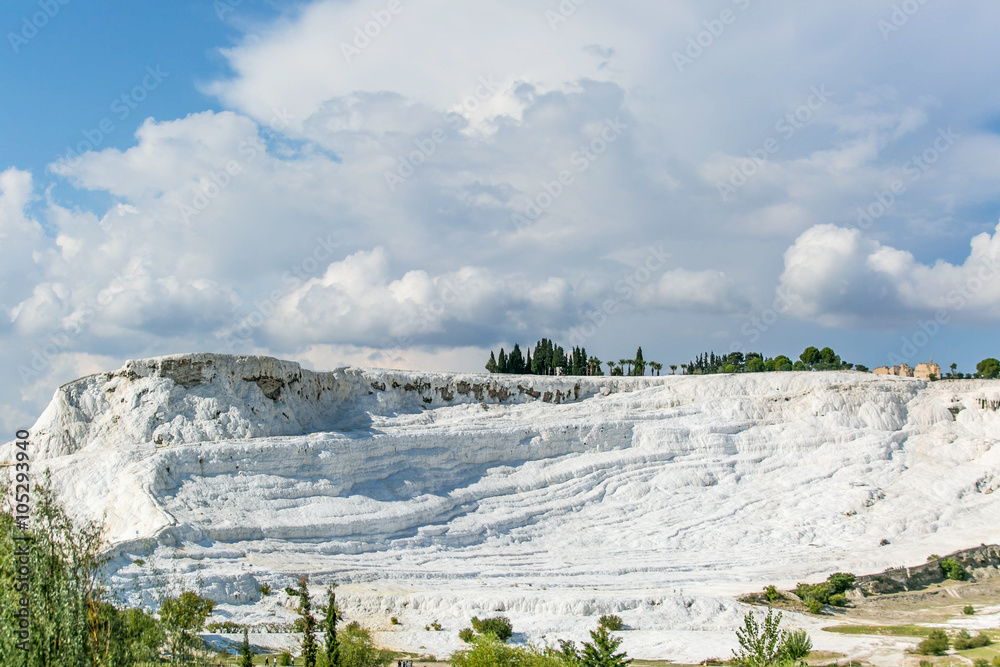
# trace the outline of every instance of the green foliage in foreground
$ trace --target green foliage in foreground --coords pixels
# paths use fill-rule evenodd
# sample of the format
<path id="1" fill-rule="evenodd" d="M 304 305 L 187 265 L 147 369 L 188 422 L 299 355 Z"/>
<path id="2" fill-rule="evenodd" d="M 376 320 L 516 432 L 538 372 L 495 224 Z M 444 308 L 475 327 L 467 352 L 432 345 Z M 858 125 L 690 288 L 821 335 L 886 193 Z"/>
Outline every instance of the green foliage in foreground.
<path id="1" fill-rule="evenodd" d="M 775 617 L 773 609 L 769 609 L 763 624 L 758 623 L 753 613 L 749 612 L 745 617 L 743 627 L 737 630 L 737 637 L 741 649 L 738 653 L 734 651 L 734 662 L 745 667 L 764 667 L 793 664 L 805 658 L 812 651 L 812 643 L 807 633 L 802 630 L 793 632 L 781 631 L 780 626 L 782 615 L 780 611 Z"/>
<path id="2" fill-rule="evenodd" d="M 164 636 L 153 617 L 138 609 L 120 609 L 112 604 L 100 578 L 106 559 L 101 555 L 103 527 L 97 522 L 80 523 L 73 521 L 56 499 L 48 478 L 25 494 L 24 485 L 12 490 L 4 475 L 0 482 L 0 659 L 4 664 L 57 665 L 61 667 L 122 667 L 156 657 Z M 31 505 L 28 525 L 16 527 L 11 500 Z M 30 611 L 30 626 L 22 629 L 19 614 L 22 598 L 26 596 Z M 17 567 L 27 567 L 28 577 L 18 576 Z M 24 640 L 30 630 L 30 640 Z"/>
<path id="3" fill-rule="evenodd" d="M 452 667 L 565 667 L 566 663 L 564 659 L 553 651 L 544 652 L 534 647 L 511 646 L 497 639 L 491 635 L 481 635 L 475 639 L 471 648 L 453 654 L 450 661 Z"/>
<path id="4" fill-rule="evenodd" d="M 337 635 L 338 641 L 337 651 L 340 667 L 386 667 L 393 659 L 393 654 L 389 651 L 378 648 L 374 643 L 369 632 L 356 622 L 351 622 L 345 626 L 344 630 Z M 321 662 L 322 667 L 334 667 L 325 662 Z"/>

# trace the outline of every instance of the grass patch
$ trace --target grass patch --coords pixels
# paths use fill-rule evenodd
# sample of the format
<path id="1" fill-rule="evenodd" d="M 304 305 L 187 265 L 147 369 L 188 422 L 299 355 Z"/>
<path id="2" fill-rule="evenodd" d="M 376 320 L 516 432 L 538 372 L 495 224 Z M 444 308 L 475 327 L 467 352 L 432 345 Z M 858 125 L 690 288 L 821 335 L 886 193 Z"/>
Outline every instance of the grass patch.
<path id="1" fill-rule="evenodd" d="M 958 652 L 959 655 L 972 660 L 983 658 L 991 660 L 995 657 L 1000 656 L 1000 648 L 996 644 L 985 647 L 982 647 Z"/>
<path id="2" fill-rule="evenodd" d="M 921 638 L 926 638 L 934 628 L 930 628 L 913 625 L 881 626 L 877 625 L 842 625 L 838 626 L 823 627 L 823 631 L 842 634 L 853 635 L 898 636 Z"/>

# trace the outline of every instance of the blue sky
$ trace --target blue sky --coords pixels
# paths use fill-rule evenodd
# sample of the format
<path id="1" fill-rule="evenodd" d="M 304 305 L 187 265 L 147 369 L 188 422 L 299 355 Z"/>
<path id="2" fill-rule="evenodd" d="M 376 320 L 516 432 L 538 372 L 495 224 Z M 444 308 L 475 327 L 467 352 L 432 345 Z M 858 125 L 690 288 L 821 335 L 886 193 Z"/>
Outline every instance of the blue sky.
<path id="1" fill-rule="evenodd" d="M 984 356 L 995 356 L 1000 287 L 992 264 L 1000 248 L 1000 97 L 993 31 L 1000 13 L 993 3 L 865 2 L 773 6 L 754 0 L 592 2 L 323 0 L 295 4 L 254 0 L 223 2 L 117 3 L 96 8 L 78 0 L 14 1 L 0 7 L 0 261 L 0 425 L 8 430 L 32 422 L 59 384 L 132 358 L 191 351 L 271 354 L 323 369 L 342 364 L 479 371 L 490 349 L 549 336 L 607 359 L 629 356 L 640 343 L 649 358 L 680 365 L 706 349 L 798 354 L 805 345 L 830 345 L 848 359 L 874 367 L 893 360 L 957 362 L 967 372 Z M 66 149 L 92 149 L 66 163 Z"/>

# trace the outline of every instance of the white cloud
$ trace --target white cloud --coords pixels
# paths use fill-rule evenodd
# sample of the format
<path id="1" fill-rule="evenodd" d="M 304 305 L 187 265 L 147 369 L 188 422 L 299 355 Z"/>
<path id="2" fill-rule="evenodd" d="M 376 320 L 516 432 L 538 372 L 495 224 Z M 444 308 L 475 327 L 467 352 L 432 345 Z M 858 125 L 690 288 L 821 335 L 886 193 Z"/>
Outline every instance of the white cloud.
<path id="1" fill-rule="evenodd" d="M 939 260 L 932 265 L 919 263 L 911 253 L 884 245 L 862 235 L 859 230 L 819 224 L 803 233 L 787 251 L 780 287 L 793 298 L 791 308 L 794 314 L 831 326 L 846 327 L 891 326 L 941 314 L 951 323 L 983 323 L 1000 319 L 1000 224 L 993 236 L 984 233 L 972 238 L 969 256 L 959 265 Z"/>

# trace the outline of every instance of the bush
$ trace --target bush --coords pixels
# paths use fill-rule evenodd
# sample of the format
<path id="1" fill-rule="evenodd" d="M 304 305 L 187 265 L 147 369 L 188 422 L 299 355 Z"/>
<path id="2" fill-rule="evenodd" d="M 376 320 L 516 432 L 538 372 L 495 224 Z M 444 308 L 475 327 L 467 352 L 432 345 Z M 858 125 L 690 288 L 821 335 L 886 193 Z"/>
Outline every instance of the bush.
<path id="1" fill-rule="evenodd" d="M 839 607 L 846 607 L 848 603 L 847 597 L 842 594 L 837 594 L 830 597 L 829 604 Z"/>
<path id="2" fill-rule="evenodd" d="M 812 650 L 812 644 L 811 639 L 805 630 L 799 630 L 791 633 L 785 633 L 779 649 L 779 654 L 780 658 L 794 661 L 804 659 Z"/>
<path id="3" fill-rule="evenodd" d="M 958 633 L 953 642 L 953 648 L 960 651 L 974 648 L 978 648 L 990 645 L 992 641 L 988 636 L 981 632 L 976 637 L 972 637 L 965 629 Z"/>
<path id="4" fill-rule="evenodd" d="M 299 594 L 297 590 L 293 588 L 289 587 L 284 588 L 286 594 L 291 597 L 293 596 L 297 596 Z"/>
<path id="5" fill-rule="evenodd" d="M 943 630 L 935 629 L 930 632 L 927 638 L 919 643 L 916 649 L 916 653 L 922 655 L 941 655 L 948 650 L 950 643 L 946 634 Z"/>
<path id="6" fill-rule="evenodd" d="M 828 578 L 827 583 L 833 595 L 842 594 L 854 587 L 856 576 L 850 573 L 834 573 Z"/>
<path id="7" fill-rule="evenodd" d="M 337 633 L 340 667 L 383 667 L 391 662 L 392 654 L 388 651 L 376 647 L 369 632 L 355 621 L 348 624 L 343 631 Z"/>
<path id="8" fill-rule="evenodd" d="M 990 661 L 985 658 L 979 658 L 974 661 L 974 667 L 990 667 Z"/>
<path id="9" fill-rule="evenodd" d="M 602 615 L 599 620 L 599 627 L 603 627 L 612 632 L 624 630 L 624 624 L 621 618 L 616 615 Z"/>
<path id="10" fill-rule="evenodd" d="M 291 654 L 286 651 L 281 653 L 278 660 L 279 660 L 278 664 L 283 666 L 287 666 L 291 665 Z"/>
<path id="11" fill-rule="evenodd" d="M 774 585 L 768 585 L 764 590 L 764 594 L 769 603 L 773 603 L 782 598 L 783 597 Z"/>
<path id="12" fill-rule="evenodd" d="M 269 596 L 272 591 L 272 587 L 268 584 L 264 584 L 260 586 L 260 593 L 264 596 Z"/>
<path id="13" fill-rule="evenodd" d="M 399 625 L 399 622 L 397 617 L 394 616 L 390 618 L 390 621 L 391 625 L 396 626 L 394 625 Z"/>
<path id="14" fill-rule="evenodd" d="M 961 581 L 965 579 L 967 575 L 963 567 L 955 559 L 947 558 L 940 562 L 940 566 L 944 574 L 948 579 Z"/>
<path id="15" fill-rule="evenodd" d="M 963 608 L 963 613 L 966 615 L 974 615 L 975 611 L 973 605 L 968 605 Z"/>
<path id="16" fill-rule="evenodd" d="M 459 633 L 459 637 L 463 642 L 472 644 L 475 638 L 475 634 L 472 628 L 467 627 L 462 629 Z"/>
<path id="17" fill-rule="evenodd" d="M 510 638 L 513 634 L 511 621 L 505 617 L 499 616 L 481 620 L 477 617 L 473 617 L 471 620 L 473 628 L 476 632 L 482 635 L 491 635 L 503 642 Z"/>
<path id="18" fill-rule="evenodd" d="M 818 614 L 822 613 L 824 605 L 815 598 L 809 598 L 807 602 L 807 606 L 810 613 L 814 614 Z"/>

